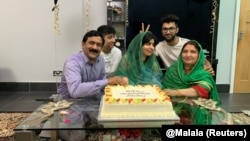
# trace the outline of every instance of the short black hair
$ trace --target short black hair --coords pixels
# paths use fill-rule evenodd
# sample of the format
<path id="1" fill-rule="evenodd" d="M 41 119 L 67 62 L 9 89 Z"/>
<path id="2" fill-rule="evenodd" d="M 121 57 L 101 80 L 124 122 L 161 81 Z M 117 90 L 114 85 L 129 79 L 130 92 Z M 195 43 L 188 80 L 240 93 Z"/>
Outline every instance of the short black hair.
<path id="1" fill-rule="evenodd" d="M 107 25 L 102 25 L 98 27 L 97 30 L 99 32 L 104 36 L 108 34 L 116 34 L 115 28 L 111 26 Z"/>
<path id="2" fill-rule="evenodd" d="M 102 41 L 102 47 L 104 44 L 104 39 L 103 35 L 99 32 L 95 30 L 91 30 L 87 32 L 83 37 L 82 42 L 86 42 L 89 37 L 97 36 L 101 37 Z"/>
<path id="3" fill-rule="evenodd" d="M 173 14 L 167 14 L 161 18 L 161 22 L 163 26 L 164 23 L 167 23 L 174 22 L 178 28 L 179 24 L 179 17 L 177 15 Z"/>

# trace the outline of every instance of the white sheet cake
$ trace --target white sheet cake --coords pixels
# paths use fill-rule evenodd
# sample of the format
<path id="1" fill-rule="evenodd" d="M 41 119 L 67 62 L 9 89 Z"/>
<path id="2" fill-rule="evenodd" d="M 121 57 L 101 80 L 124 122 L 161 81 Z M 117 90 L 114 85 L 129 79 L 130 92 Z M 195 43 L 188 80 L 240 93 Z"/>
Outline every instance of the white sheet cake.
<path id="1" fill-rule="evenodd" d="M 126 86 L 113 86 L 109 85 L 105 87 L 105 94 L 102 99 L 100 109 L 100 113 L 99 118 L 109 120 L 157 120 L 172 119 L 176 119 L 176 115 L 173 108 L 170 98 L 157 86 L 150 85 Z"/>

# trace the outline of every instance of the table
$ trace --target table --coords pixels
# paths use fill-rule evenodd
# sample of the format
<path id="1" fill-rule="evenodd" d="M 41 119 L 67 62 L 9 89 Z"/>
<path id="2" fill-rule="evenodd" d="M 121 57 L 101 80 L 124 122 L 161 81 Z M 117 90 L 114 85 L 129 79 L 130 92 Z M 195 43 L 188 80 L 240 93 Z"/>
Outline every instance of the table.
<path id="1" fill-rule="evenodd" d="M 100 103 L 100 99 L 94 98 L 86 98 L 82 99 L 68 99 L 66 100 L 74 103 L 69 109 L 63 109 L 56 111 L 55 110 L 53 115 L 47 118 L 41 118 L 41 108 L 45 105 L 42 105 L 38 108 L 27 118 L 14 129 L 16 133 L 16 138 L 22 140 L 31 141 L 35 141 L 35 132 L 43 130 L 47 130 L 51 132 L 51 141 L 58 141 L 58 131 L 63 130 L 92 130 L 101 129 L 105 130 L 109 129 L 130 128 L 141 128 L 145 129 L 150 128 L 161 128 L 161 125 L 170 125 L 174 124 L 177 120 L 167 120 L 161 121 L 157 120 L 147 121 L 125 121 L 103 122 L 98 122 L 99 107 Z M 60 115 L 61 111 L 65 111 L 69 113 L 66 115 Z M 214 118 L 218 118 L 218 114 L 211 112 L 214 114 Z M 46 122 L 46 124 L 43 123 Z M 218 123 L 213 123 L 216 124 Z"/>
<path id="2" fill-rule="evenodd" d="M 41 114 L 41 110 L 44 106 L 43 104 L 39 107 L 28 117 L 22 122 L 14 129 L 16 133 L 16 138 L 19 138 L 21 140 L 31 141 L 35 141 L 35 133 L 41 131 L 41 130 L 46 131 L 46 130 L 51 132 L 51 141 L 58 141 L 58 131 L 63 130 L 90 130 L 101 129 L 105 130 L 109 129 L 130 128 L 161 128 L 161 124 L 174 124 L 177 120 L 161 121 L 157 120 L 147 121 L 129 121 L 101 122 L 103 123 L 98 122 L 99 107 L 100 103 L 100 99 L 95 98 L 91 98 L 77 99 L 65 99 L 68 101 L 73 102 L 73 104 L 70 108 L 66 109 L 62 109 L 55 111 L 53 115 L 47 118 L 42 118 Z M 60 115 L 61 111 L 65 111 L 69 114 L 65 115 Z M 60 98 L 56 98 L 56 102 L 61 100 Z"/>

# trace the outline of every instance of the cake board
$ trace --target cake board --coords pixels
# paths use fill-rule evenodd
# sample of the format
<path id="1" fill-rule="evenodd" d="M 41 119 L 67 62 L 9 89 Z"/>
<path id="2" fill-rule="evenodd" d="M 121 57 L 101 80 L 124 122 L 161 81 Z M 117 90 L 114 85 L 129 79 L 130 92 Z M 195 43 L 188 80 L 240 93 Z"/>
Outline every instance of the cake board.
<path id="1" fill-rule="evenodd" d="M 106 128 L 161 128 L 163 124 L 164 125 L 172 125 L 179 121 L 181 119 L 175 114 L 174 116 L 170 117 L 149 117 L 151 118 L 144 117 L 138 118 L 134 117 L 120 118 L 101 118 L 101 113 L 103 98 L 102 99 L 100 105 L 100 107 L 98 117 L 98 123 L 103 125 Z"/>

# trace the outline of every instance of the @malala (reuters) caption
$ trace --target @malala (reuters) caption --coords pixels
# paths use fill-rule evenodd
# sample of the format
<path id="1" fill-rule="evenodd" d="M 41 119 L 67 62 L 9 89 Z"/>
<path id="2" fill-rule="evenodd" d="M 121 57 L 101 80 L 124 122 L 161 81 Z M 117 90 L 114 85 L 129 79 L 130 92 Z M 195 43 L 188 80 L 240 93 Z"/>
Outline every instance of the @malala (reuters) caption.
<path id="1" fill-rule="evenodd" d="M 188 137 L 202 139 L 209 139 L 213 140 L 215 139 L 228 137 L 238 139 L 244 139 L 242 140 L 250 139 L 248 133 L 250 133 L 250 125 L 162 125 L 162 138 L 163 140 L 172 139 L 180 139 L 184 137 L 186 138 Z"/>

